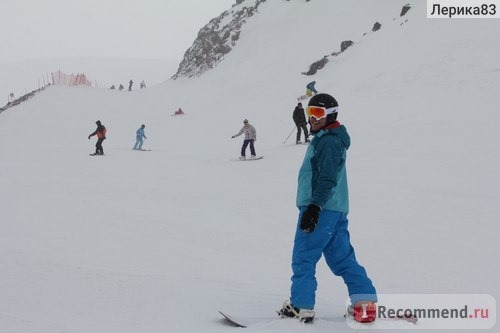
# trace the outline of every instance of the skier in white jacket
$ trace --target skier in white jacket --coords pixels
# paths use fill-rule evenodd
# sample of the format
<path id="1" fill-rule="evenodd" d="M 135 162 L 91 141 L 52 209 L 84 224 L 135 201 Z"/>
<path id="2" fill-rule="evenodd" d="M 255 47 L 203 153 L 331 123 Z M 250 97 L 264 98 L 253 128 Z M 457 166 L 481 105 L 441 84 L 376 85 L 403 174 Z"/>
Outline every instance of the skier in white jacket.
<path id="1" fill-rule="evenodd" d="M 248 145 L 250 145 L 251 157 L 251 159 L 256 158 L 256 154 L 255 150 L 254 143 L 256 140 L 256 132 L 255 128 L 251 125 L 249 123 L 247 119 L 246 118 L 243 122 L 244 124 L 240 131 L 236 134 L 231 137 L 234 138 L 240 136 L 241 134 L 245 134 L 245 138 L 242 145 L 241 150 L 241 154 L 240 159 L 242 160 L 246 159 L 246 149 Z"/>

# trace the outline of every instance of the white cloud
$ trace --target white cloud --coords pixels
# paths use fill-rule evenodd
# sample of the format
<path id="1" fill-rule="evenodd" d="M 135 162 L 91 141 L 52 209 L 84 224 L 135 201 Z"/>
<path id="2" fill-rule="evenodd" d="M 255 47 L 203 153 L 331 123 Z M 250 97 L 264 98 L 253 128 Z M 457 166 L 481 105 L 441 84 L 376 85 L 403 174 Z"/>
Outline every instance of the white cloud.
<path id="1" fill-rule="evenodd" d="M 88 56 L 100 56 L 180 60 L 184 52 L 191 44 L 200 28 L 210 20 L 231 7 L 233 0 L 213 0 L 209 1 L 199 0 L 166 1 L 156 0 L 133 1 L 105 0 L 50 0 L 46 1 L 13 1 L 2 5 L 2 20 L 0 20 L 0 36 L 2 43 L 0 55 L 0 62 L 47 57 Z"/>

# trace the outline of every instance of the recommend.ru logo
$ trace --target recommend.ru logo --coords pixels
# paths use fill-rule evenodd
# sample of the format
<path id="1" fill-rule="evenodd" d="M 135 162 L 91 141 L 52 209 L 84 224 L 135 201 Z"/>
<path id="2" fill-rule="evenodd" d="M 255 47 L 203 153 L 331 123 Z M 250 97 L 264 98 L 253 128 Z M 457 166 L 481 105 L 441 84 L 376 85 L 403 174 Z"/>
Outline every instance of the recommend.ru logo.
<path id="1" fill-rule="evenodd" d="M 485 294 L 379 294 L 376 310 L 376 319 L 372 324 L 368 325 L 357 322 L 352 316 L 346 316 L 347 323 L 351 328 L 360 329 L 474 329 L 490 329 L 496 325 L 496 301 L 491 295 Z"/>

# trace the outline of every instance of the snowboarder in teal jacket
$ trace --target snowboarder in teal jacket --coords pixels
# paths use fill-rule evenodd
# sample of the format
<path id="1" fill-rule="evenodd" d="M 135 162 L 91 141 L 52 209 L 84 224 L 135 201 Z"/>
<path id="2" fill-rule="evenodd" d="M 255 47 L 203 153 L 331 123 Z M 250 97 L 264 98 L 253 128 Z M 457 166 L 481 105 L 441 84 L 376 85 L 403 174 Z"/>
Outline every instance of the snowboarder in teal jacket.
<path id="1" fill-rule="evenodd" d="M 306 87 L 306 92 L 307 90 L 310 91 L 312 93 L 317 94 L 318 92 L 315 87 L 316 81 L 311 81 L 313 82 L 309 82 Z"/>
<path id="2" fill-rule="evenodd" d="M 349 237 L 347 216 L 349 209 L 348 191 L 346 169 L 346 152 L 350 145 L 350 138 L 345 127 L 337 121 L 338 103 L 331 95 L 321 93 L 312 97 L 306 110 L 311 126 L 311 133 L 314 137 L 306 152 L 298 177 L 298 185 L 296 201 L 299 213 L 294 242 L 292 258 L 292 271 L 291 299 L 286 301 L 279 313 L 283 317 L 293 317 L 305 322 L 311 322 L 315 314 L 314 310 L 317 282 L 315 277 L 316 265 L 322 255 L 333 274 L 342 277 L 347 287 L 351 305 L 368 304 L 372 310 L 377 299 L 376 291 L 364 268 L 357 261 Z M 370 311 L 371 319 L 375 320 L 374 313 Z"/>

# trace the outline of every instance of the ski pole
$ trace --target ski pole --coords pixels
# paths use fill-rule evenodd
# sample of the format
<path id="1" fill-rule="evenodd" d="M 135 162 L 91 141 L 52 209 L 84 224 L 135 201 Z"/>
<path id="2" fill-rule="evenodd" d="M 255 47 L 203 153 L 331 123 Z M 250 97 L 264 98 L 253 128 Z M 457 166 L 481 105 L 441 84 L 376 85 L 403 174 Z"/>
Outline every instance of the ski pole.
<path id="1" fill-rule="evenodd" d="M 296 126 L 294 126 L 292 130 L 283 143 L 284 145 L 286 142 L 295 130 L 296 128 Z"/>

